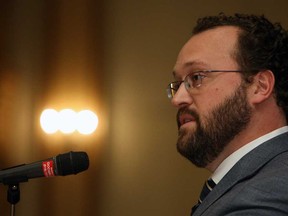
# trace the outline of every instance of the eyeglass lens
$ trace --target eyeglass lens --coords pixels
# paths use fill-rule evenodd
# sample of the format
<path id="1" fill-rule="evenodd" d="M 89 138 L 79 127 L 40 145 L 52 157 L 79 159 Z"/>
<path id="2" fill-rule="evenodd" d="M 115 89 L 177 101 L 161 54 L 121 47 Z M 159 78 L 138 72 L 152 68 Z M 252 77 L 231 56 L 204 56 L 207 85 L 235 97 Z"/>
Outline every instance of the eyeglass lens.
<path id="1" fill-rule="evenodd" d="M 192 88 L 195 88 L 200 86 L 202 82 L 202 77 L 200 75 L 196 75 L 192 74 L 185 77 L 184 84 L 187 91 L 191 91 Z M 178 90 L 183 81 L 176 81 L 178 82 L 174 82 L 170 83 L 167 89 L 168 98 L 172 99 Z"/>

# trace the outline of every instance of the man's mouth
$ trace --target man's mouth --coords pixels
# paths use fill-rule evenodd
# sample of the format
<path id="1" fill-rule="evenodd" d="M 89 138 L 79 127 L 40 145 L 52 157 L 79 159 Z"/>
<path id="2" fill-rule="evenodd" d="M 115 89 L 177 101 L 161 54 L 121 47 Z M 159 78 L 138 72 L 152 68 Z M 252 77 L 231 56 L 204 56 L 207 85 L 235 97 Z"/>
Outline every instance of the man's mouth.
<path id="1" fill-rule="evenodd" d="M 191 122 L 195 122 L 195 118 L 191 115 L 186 113 L 181 115 L 180 115 L 178 119 L 179 127 L 180 127 L 186 124 Z"/>

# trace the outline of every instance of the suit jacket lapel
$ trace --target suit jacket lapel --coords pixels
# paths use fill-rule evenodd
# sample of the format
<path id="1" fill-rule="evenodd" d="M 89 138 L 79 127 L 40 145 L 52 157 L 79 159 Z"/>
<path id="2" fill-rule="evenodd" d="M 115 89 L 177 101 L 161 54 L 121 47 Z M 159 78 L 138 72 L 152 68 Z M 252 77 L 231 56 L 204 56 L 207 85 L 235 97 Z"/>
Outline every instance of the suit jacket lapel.
<path id="1" fill-rule="evenodd" d="M 287 142 L 288 138 L 288 132 L 278 136 L 264 143 L 250 152 L 234 165 L 234 166 L 224 177 L 216 186 L 210 193 L 199 207 L 193 216 L 202 215 L 208 207 L 212 205 L 215 201 L 225 194 L 227 190 L 228 190 L 240 181 L 248 177 L 252 176 L 267 163 L 279 154 L 283 152 L 288 151 L 288 146 Z"/>

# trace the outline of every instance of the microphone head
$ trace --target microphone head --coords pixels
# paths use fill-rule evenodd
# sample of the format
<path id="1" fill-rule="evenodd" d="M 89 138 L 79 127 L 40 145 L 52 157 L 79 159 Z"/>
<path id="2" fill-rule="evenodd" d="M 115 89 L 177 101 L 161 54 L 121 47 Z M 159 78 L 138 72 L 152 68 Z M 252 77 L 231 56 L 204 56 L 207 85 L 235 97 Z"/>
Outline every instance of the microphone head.
<path id="1" fill-rule="evenodd" d="M 88 156 L 86 152 L 72 152 L 71 150 L 71 152 L 60 154 L 57 156 L 56 157 L 57 171 L 57 175 L 61 175 L 63 176 L 72 174 L 76 174 L 83 171 L 87 170 L 89 166 L 89 160 Z"/>

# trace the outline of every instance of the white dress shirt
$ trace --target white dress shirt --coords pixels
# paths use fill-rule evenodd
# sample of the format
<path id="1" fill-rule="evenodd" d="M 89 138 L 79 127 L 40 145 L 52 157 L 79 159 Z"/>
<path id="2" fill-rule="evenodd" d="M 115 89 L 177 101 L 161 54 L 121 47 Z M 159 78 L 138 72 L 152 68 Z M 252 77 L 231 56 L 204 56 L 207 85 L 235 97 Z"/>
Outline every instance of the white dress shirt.
<path id="1" fill-rule="evenodd" d="M 211 177 L 216 184 L 221 180 L 236 163 L 244 156 L 248 153 L 255 148 L 268 140 L 288 131 L 288 126 L 284 126 L 256 139 L 249 143 L 245 145 L 230 155 L 220 164 L 212 175 Z"/>

